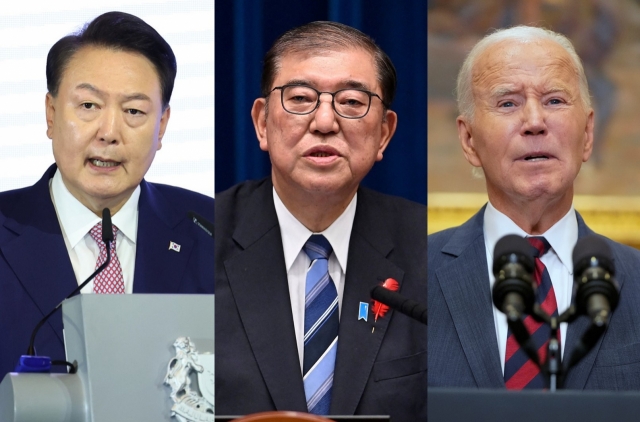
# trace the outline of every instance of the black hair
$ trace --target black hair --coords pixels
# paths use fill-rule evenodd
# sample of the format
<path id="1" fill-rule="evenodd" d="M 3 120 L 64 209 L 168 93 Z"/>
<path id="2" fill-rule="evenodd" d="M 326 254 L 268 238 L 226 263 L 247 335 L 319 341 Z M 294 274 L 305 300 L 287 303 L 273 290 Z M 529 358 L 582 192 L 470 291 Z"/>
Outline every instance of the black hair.
<path id="1" fill-rule="evenodd" d="M 62 38 L 52 46 L 48 54 L 46 66 L 47 88 L 50 94 L 56 97 L 65 70 L 74 54 L 83 47 L 90 46 L 101 47 L 141 54 L 151 62 L 158 74 L 161 89 L 163 108 L 168 106 L 172 92 L 177 69 L 175 56 L 170 46 L 160 35 L 157 31 L 141 19 L 133 15 L 121 12 L 107 12 L 97 17 L 77 33 L 66 36 Z"/>

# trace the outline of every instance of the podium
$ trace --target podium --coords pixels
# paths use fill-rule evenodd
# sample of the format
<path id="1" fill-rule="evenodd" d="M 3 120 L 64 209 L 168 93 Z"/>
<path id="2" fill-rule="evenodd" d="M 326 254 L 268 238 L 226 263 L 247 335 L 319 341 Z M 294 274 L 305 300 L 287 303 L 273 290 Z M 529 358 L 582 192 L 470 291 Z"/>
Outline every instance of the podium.
<path id="1" fill-rule="evenodd" d="M 551 393 L 547 391 L 516 391 L 481 389 L 428 388 L 428 422 L 472 421 L 477 422 L 513 421 L 524 422 L 565 422 L 569 421 L 590 422 L 612 421 L 621 422 L 635 422 L 640 420 L 640 392 L 625 392 L 586 390 L 564 390 Z"/>
<path id="2" fill-rule="evenodd" d="M 163 421 L 177 421 L 171 414 L 186 412 L 198 405 L 202 414 L 192 415 L 194 420 L 213 421 L 213 406 L 205 410 L 203 404 L 213 404 L 214 350 L 214 295 L 161 295 L 138 294 L 134 295 L 81 295 L 65 301 L 62 310 L 67 361 L 77 361 L 78 370 L 77 374 L 7 374 L 0 385 L 0 422 L 28 422 L 35 421 L 64 422 Z M 203 397 L 195 393 L 197 384 Z"/>

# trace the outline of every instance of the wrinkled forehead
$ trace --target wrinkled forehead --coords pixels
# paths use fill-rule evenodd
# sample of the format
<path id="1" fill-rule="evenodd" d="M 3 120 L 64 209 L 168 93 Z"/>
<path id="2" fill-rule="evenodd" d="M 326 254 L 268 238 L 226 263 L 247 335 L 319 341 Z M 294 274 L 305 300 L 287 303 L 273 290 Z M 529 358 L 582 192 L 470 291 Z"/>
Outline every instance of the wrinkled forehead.
<path id="1" fill-rule="evenodd" d="M 569 53 L 561 46 L 552 40 L 542 39 L 532 40 L 503 40 L 487 47 L 479 56 L 474 64 L 472 71 L 472 84 L 474 91 L 481 89 L 495 89 L 494 85 L 507 82 L 517 76 L 525 74 L 532 75 L 537 75 L 540 83 L 548 82 L 561 85 L 565 88 L 578 90 L 579 82 L 579 72 Z"/>
<path id="2" fill-rule="evenodd" d="M 328 57 L 339 54 L 348 55 L 358 55 L 367 57 L 372 69 L 377 79 L 377 70 L 374 55 L 369 51 L 363 48 L 357 47 L 348 47 L 340 46 L 324 47 L 301 49 L 294 46 L 285 51 L 278 59 L 276 63 L 276 71 L 274 75 L 274 80 L 278 78 L 282 72 L 288 71 L 292 67 L 296 66 L 301 62 L 316 58 Z M 361 63 L 361 68 L 366 68 L 367 63 Z M 349 66 L 345 62 L 345 67 Z"/>

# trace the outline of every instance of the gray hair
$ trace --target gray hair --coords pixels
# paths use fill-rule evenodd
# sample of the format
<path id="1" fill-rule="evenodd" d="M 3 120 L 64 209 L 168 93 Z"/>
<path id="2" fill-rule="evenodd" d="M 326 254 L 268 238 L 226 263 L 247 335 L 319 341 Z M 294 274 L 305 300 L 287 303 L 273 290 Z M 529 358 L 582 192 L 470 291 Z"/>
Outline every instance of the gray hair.
<path id="1" fill-rule="evenodd" d="M 472 88 L 472 75 L 473 67 L 477 59 L 487 48 L 504 40 L 511 40 L 523 42 L 538 40 L 549 40 L 555 42 L 568 53 L 574 65 L 579 78 L 579 89 L 582 102 L 586 109 L 591 108 L 591 101 L 586 76 L 580 59 L 571 42 L 563 35 L 547 29 L 522 25 L 506 29 L 500 29 L 486 36 L 475 45 L 466 58 L 458 74 L 456 91 L 458 108 L 461 115 L 472 121 L 474 113 L 474 100 Z"/>

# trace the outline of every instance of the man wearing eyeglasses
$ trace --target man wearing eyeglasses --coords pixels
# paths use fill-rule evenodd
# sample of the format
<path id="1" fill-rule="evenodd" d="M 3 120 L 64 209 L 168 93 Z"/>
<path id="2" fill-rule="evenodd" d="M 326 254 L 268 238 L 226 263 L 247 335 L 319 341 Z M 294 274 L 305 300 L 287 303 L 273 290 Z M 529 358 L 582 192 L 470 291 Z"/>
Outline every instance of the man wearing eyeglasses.
<path id="1" fill-rule="evenodd" d="M 244 414 L 269 410 L 294 410 L 320 414 L 388 414 L 395 421 L 426 421 L 426 327 L 392 310 L 375 315 L 370 304 L 370 289 L 391 278 L 398 282 L 400 293 L 426 304 L 426 207 L 362 188 L 359 183 L 382 156 L 396 130 L 397 114 L 390 109 L 396 86 L 396 72 L 389 58 L 367 35 L 347 26 L 331 22 L 313 22 L 283 34 L 265 56 L 262 78 L 262 97 L 255 100 L 251 112 L 260 148 L 269 153 L 272 166 L 271 176 L 265 180 L 244 182 L 217 196 L 216 207 L 216 362 L 216 414 Z"/>

